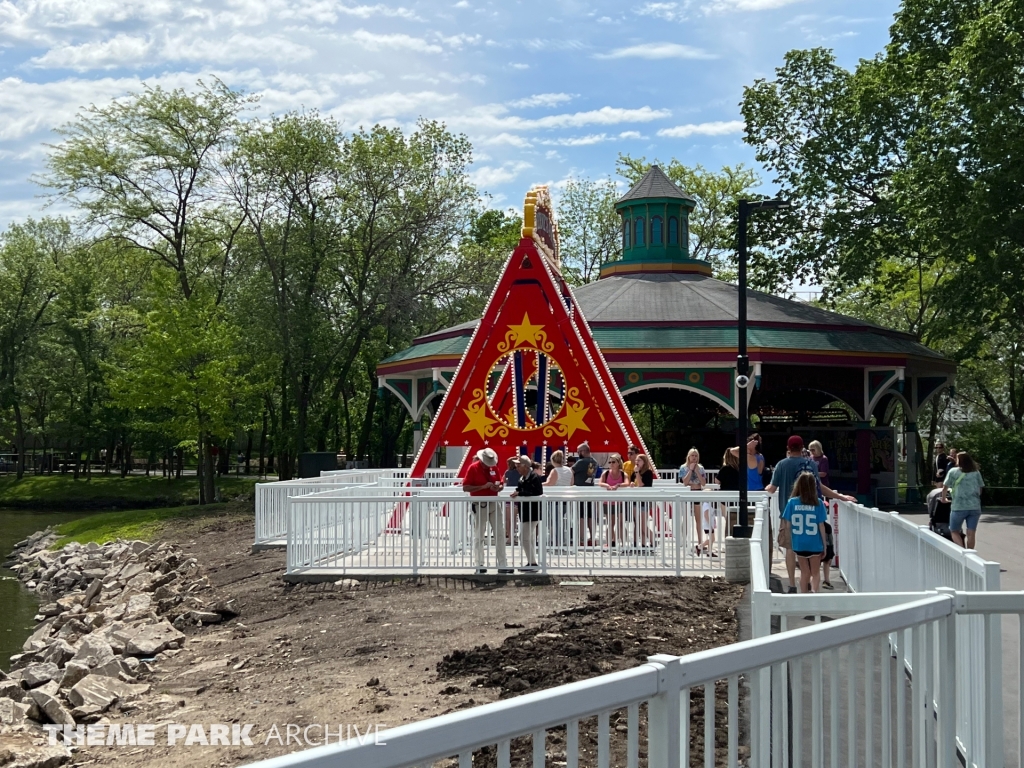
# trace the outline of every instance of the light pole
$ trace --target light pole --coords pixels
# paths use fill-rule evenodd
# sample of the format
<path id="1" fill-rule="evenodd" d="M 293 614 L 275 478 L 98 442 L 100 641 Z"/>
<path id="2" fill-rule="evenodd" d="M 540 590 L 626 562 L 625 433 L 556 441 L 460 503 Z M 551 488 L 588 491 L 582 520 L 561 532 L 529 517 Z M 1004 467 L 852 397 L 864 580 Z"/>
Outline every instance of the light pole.
<path id="1" fill-rule="evenodd" d="M 734 538 L 751 538 L 752 528 L 749 524 L 748 513 L 747 463 L 748 409 L 747 391 L 750 385 L 749 360 L 747 353 L 747 311 L 746 288 L 747 244 L 747 221 L 751 213 L 761 210 L 777 210 L 791 207 L 790 202 L 782 199 L 755 201 L 740 200 L 738 207 L 738 344 L 736 385 L 738 418 L 737 427 L 737 437 L 739 456 L 739 520 L 732 533 Z"/>

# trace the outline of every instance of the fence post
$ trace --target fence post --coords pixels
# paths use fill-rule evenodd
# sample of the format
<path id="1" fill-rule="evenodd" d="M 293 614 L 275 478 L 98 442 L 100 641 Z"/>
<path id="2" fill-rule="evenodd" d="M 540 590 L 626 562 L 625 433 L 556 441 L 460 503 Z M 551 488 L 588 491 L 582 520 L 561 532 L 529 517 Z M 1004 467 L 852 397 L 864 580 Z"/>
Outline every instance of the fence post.
<path id="1" fill-rule="evenodd" d="M 956 644 L 957 604 L 955 591 L 948 588 L 939 588 L 937 592 L 950 598 L 951 606 L 950 614 L 938 622 L 938 642 L 936 651 L 938 664 L 938 706 L 936 734 L 937 750 L 937 759 L 936 763 L 939 768 L 960 768 L 956 745 L 957 729 L 957 691 L 961 676 L 957 672 L 957 651 Z"/>
<path id="2" fill-rule="evenodd" d="M 682 680 L 682 673 L 678 658 L 670 655 L 661 654 L 648 657 L 648 663 L 658 668 L 658 694 L 648 701 L 648 768 L 680 768 L 681 754 L 681 738 L 689 738 L 689 723 L 681 723 L 680 691 Z"/>
<path id="3" fill-rule="evenodd" d="M 985 711 L 986 749 L 986 768 L 1004 768 L 1004 736 L 1002 684 L 1005 671 L 1002 662 L 1002 616 L 998 613 L 993 613 L 984 617 L 985 625 L 985 685 L 986 695 Z M 984 565 L 985 571 L 985 591 L 1000 591 L 1000 563 L 986 561 Z"/>
<path id="4" fill-rule="evenodd" d="M 409 521 L 411 544 L 410 543 L 411 562 L 413 575 L 418 575 L 419 559 L 419 521 L 420 507 L 418 495 L 410 497 L 409 510 L 410 517 Z"/>
<path id="5" fill-rule="evenodd" d="M 682 564 L 682 556 L 684 544 L 684 523 L 683 506 L 682 497 L 677 494 L 674 499 L 673 506 L 672 520 L 675 556 L 674 564 L 676 576 L 681 576 Z"/>

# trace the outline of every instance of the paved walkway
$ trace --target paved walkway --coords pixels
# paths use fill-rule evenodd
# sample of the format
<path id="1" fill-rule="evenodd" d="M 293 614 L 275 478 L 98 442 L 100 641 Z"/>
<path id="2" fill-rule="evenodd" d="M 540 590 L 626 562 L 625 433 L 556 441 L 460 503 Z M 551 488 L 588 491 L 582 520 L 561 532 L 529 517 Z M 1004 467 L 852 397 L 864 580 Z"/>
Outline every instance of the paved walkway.
<path id="1" fill-rule="evenodd" d="M 984 510 L 977 534 L 976 549 L 983 558 L 1001 563 L 1000 584 L 1003 591 L 1024 591 L 1024 507 L 994 507 Z M 1004 674 L 1003 687 L 1006 764 L 1016 766 L 1020 747 L 1018 735 L 1020 634 L 1017 617 L 1005 616 L 1002 625 Z M 900 512 L 907 519 L 923 525 L 928 523 L 926 513 Z"/>

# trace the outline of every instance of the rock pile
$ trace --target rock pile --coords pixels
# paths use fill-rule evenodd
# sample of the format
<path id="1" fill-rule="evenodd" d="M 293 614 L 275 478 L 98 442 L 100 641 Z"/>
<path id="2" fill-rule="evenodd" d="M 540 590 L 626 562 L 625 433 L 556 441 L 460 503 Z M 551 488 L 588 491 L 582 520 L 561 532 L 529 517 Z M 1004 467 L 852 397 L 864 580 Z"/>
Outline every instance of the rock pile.
<path id="1" fill-rule="evenodd" d="M 120 540 L 102 545 L 71 543 L 61 549 L 51 550 L 57 535 L 48 528 L 18 543 L 7 564 L 29 588 L 38 591 L 45 601 L 38 610 L 36 631 L 23 644 L 23 653 L 11 657 L 10 674 L 0 673 L 0 730 L 24 734 L 38 729 L 38 723 L 70 724 L 99 722 L 107 711 L 128 709 L 132 700 L 150 690 L 146 681 L 161 658 L 178 653 L 185 642 L 184 627 L 218 623 L 237 615 L 231 601 L 205 601 L 210 584 L 194 558 L 186 558 L 175 545 Z M 68 752 L 61 746 L 48 759 L 58 758 Z"/>

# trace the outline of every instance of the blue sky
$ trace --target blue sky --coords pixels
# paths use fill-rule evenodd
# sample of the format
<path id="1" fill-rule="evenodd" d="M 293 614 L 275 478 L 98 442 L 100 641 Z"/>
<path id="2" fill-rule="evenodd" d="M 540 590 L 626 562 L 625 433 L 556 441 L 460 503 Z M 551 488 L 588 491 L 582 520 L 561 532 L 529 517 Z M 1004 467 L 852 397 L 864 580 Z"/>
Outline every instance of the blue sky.
<path id="1" fill-rule="evenodd" d="M 831 47 L 845 66 L 882 49 L 897 3 L 891 0 L 680 0 L 676 2 L 585 2 L 581 0 L 416 2 L 405 0 L 374 4 L 315 0 L 0 0 L 0 226 L 39 213 L 44 202 L 29 177 L 42 167 L 52 128 L 71 119 L 82 105 L 105 102 L 139 88 L 141 82 L 186 87 L 213 73 L 230 85 L 262 95 L 260 114 L 314 107 L 352 128 L 377 122 L 410 127 L 419 116 L 440 119 L 471 137 L 475 150 L 473 177 L 495 206 L 520 205 L 525 191 L 536 182 L 558 186 L 572 176 L 600 177 L 612 174 L 618 152 L 715 167 L 742 162 L 754 166 L 752 151 L 742 143 L 738 105 L 744 85 L 771 74 L 789 48 Z"/>

